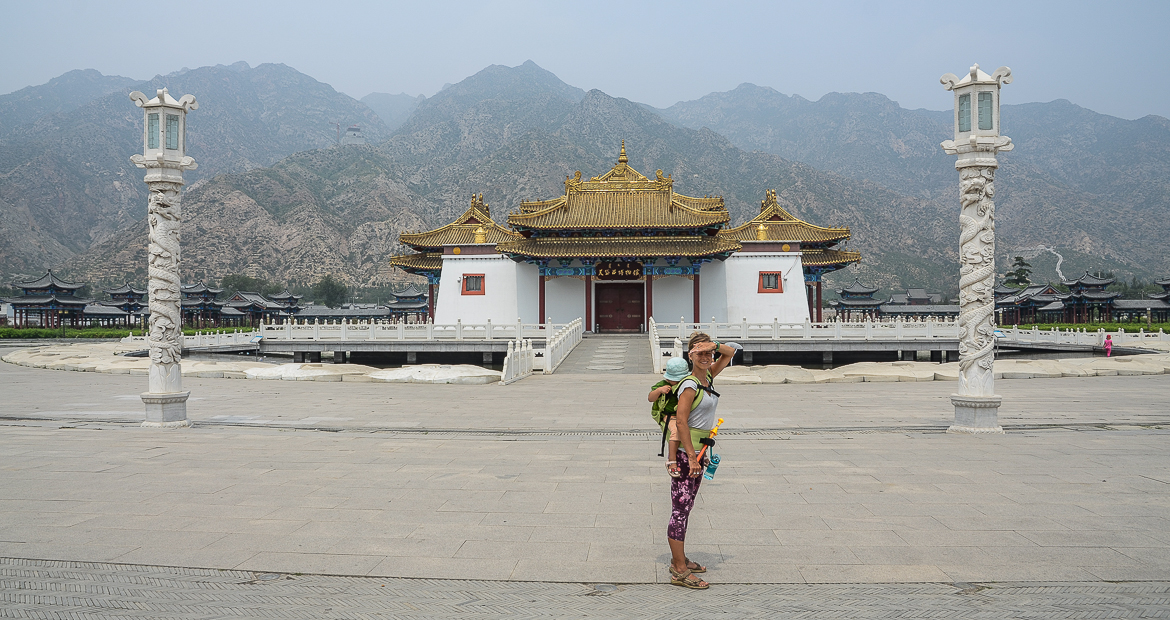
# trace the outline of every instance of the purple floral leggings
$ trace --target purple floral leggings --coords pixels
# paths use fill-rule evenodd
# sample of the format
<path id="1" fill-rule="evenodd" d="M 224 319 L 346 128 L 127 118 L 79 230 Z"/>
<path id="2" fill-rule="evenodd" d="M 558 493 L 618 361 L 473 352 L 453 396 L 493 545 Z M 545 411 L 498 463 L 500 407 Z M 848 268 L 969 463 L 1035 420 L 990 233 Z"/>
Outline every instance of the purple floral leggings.
<path id="1" fill-rule="evenodd" d="M 689 476 L 689 460 L 685 451 L 680 448 L 675 456 L 680 470 L 680 478 L 672 478 L 671 491 L 672 509 L 667 531 L 668 538 L 673 540 L 684 541 L 690 513 L 693 507 L 702 478 L 702 475 L 693 478 Z"/>

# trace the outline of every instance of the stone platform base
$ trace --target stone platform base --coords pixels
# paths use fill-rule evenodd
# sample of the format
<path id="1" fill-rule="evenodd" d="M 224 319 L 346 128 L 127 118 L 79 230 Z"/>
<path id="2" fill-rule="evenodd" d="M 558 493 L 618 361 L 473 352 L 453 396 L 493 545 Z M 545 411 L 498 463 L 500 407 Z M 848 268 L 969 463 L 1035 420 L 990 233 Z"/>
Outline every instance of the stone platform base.
<path id="1" fill-rule="evenodd" d="M 954 424 L 948 428 L 948 433 L 989 434 L 1004 434 L 1003 428 L 998 424 L 998 409 L 1002 401 L 1001 396 L 978 397 L 953 394 L 950 399 L 955 408 Z"/>
<path id="2" fill-rule="evenodd" d="M 186 402 L 191 392 L 176 392 L 174 393 L 142 393 L 141 397 L 146 409 L 146 418 L 142 425 L 144 427 L 160 427 L 165 428 L 190 426 L 186 413 Z"/>

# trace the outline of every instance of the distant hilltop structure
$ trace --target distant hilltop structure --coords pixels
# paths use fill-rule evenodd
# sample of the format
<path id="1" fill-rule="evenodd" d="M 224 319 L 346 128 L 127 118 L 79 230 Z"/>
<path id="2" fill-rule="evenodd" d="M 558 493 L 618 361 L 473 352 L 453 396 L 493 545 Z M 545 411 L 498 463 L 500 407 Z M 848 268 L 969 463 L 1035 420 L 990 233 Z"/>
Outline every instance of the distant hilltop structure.
<path id="1" fill-rule="evenodd" d="M 350 125 L 346 130 L 344 136 L 341 137 L 340 142 L 341 145 L 356 145 L 367 144 L 362 132 L 360 125 Z"/>

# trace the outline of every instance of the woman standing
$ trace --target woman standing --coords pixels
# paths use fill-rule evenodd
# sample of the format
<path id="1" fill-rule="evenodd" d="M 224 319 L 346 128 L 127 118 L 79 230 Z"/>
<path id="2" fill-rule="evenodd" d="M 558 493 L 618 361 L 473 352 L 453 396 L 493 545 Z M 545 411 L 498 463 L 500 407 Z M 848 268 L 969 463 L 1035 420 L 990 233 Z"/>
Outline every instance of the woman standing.
<path id="1" fill-rule="evenodd" d="M 706 333 L 696 332 L 689 337 L 687 357 L 692 365 L 692 374 L 677 385 L 678 402 L 675 419 L 681 444 L 675 457 L 680 469 L 680 476 L 671 480 L 672 511 L 667 531 L 672 558 L 670 568 L 672 584 L 695 589 L 706 589 L 710 585 L 694 575 L 705 572 L 707 568 L 686 558 L 684 543 L 688 520 L 702 477 L 702 465 L 698 459 L 696 448 L 716 424 L 716 412 L 719 396 L 711 387 L 712 379 L 729 365 L 735 352 L 735 347 L 714 341 Z M 715 353 L 720 356 L 716 362 Z"/>

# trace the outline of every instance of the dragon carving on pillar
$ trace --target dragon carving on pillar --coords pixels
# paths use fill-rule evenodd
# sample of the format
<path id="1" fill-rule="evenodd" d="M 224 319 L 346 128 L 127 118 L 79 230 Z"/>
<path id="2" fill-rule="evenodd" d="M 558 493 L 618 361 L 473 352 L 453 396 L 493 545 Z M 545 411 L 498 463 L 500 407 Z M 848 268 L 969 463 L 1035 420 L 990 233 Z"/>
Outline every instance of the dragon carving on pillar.
<path id="1" fill-rule="evenodd" d="M 157 364 L 176 364 L 180 362 L 182 317 L 179 269 L 180 255 L 180 224 L 181 220 L 180 201 L 180 182 L 149 182 L 150 195 L 148 213 L 150 231 L 148 248 L 150 329 L 148 338 L 151 361 Z"/>
<path id="2" fill-rule="evenodd" d="M 994 214 L 994 166 L 968 166 L 960 169 L 960 267 L 959 300 L 961 312 L 959 318 L 960 394 L 974 396 L 990 396 L 993 392 L 993 365 L 995 340 L 994 307 L 994 279 L 995 275 L 994 254 L 995 227 Z"/>

